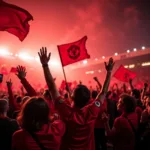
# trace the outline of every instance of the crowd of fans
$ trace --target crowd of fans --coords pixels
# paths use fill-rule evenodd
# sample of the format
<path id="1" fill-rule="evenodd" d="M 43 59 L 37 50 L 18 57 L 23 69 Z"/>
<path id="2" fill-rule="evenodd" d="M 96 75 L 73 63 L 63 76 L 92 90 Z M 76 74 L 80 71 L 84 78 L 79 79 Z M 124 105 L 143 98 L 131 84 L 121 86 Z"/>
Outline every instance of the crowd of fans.
<path id="1" fill-rule="evenodd" d="M 111 57 L 108 63 L 105 63 L 106 72 L 106 76 L 103 87 L 96 76 L 94 79 L 97 84 L 97 89 L 88 89 L 81 81 L 73 91 L 66 85 L 65 92 L 58 90 L 49 68 L 48 63 L 50 61 L 51 53 L 48 53 L 46 48 L 42 48 L 39 53 L 40 59 L 48 89 L 41 93 L 35 90 L 26 79 L 26 69 L 21 66 L 17 66 L 17 75 L 26 91 L 26 92 L 22 89 L 20 94 L 14 95 L 12 88 L 13 81 L 9 80 L 6 84 L 9 92 L 1 93 L 0 98 L 0 150 L 76 150 L 105 150 L 109 149 L 120 150 L 150 150 L 150 89 L 147 83 L 145 83 L 143 89 L 139 90 L 135 89 L 131 79 L 129 83 L 131 90 L 127 90 L 125 83 L 121 89 L 115 83 L 113 87 L 109 87 L 111 77 L 111 73 L 115 64 L 113 59 Z"/>

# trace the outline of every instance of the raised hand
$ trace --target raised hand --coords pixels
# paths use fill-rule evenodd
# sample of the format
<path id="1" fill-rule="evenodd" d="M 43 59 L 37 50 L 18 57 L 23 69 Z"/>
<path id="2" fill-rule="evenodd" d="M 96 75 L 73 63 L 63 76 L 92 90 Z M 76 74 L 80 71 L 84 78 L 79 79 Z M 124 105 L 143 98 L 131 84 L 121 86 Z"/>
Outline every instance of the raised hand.
<path id="1" fill-rule="evenodd" d="M 12 82 L 11 79 L 8 81 L 6 81 L 7 86 L 11 87 L 12 86 Z"/>
<path id="2" fill-rule="evenodd" d="M 98 78 L 96 77 L 92 78 L 96 81 L 98 81 Z"/>
<path id="3" fill-rule="evenodd" d="M 114 58 L 110 58 L 108 64 L 105 62 L 105 67 L 108 72 L 110 71 L 111 72 L 113 68 L 115 63 L 113 59 Z"/>
<path id="4" fill-rule="evenodd" d="M 40 50 L 40 52 L 38 52 L 38 54 L 40 58 L 41 64 L 43 65 L 47 65 L 50 59 L 51 55 L 51 53 L 47 54 L 47 48 L 45 47 L 46 48 L 42 47 Z"/>
<path id="5" fill-rule="evenodd" d="M 17 74 L 15 75 L 17 75 L 19 79 L 24 79 L 26 76 L 26 72 L 27 74 L 25 67 L 21 66 L 18 66 L 17 69 Z"/>
<path id="6" fill-rule="evenodd" d="M 129 82 L 131 85 L 132 83 L 132 79 L 130 77 Z"/>
<path id="7" fill-rule="evenodd" d="M 144 88 L 147 88 L 148 86 L 148 84 L 146 83 L 144 83 Z"/>

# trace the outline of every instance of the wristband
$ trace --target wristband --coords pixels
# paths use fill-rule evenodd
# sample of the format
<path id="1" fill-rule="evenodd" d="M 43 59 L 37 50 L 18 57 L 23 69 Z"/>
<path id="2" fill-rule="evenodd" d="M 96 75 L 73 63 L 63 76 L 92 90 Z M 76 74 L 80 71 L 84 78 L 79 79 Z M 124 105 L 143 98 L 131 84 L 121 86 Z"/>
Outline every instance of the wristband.
<path id="1" fill-rule="evenodd" d="M 42 64 L 42 67 L 48 67 L 48 64 Z"/>

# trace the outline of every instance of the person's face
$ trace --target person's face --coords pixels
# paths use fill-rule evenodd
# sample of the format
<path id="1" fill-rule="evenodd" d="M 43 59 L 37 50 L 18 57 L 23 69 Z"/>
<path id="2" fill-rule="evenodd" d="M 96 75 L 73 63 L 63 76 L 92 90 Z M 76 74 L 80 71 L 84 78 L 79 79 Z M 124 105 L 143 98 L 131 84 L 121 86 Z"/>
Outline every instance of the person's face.
<path id="1" fill-rule="evenodd" d="M 123 111 L 123 103 L 122 98 L 120 98 L 117 104 L 117 110 L 121 112 Z"/>
<path id="2" fill-rule="evenodd" d="M 147 108 L 148 107 L 148 103 L 150 103 L 150 98 L 148 98 L 150 97 L 146 98 L 145 104 Z"/>
<path id="3" fill-rule="evenodd" d="M 148 113 L 150 116 L 150 106 L 148 106 L 147 110 L 148 108 Z"/>

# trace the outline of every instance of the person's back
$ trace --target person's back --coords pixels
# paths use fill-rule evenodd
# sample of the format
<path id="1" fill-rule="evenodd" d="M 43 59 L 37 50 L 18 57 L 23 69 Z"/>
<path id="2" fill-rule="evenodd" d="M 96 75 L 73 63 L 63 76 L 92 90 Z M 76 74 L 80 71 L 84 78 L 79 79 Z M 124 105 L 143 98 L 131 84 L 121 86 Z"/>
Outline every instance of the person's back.
<path id="1" fill-rule="evenodd" d="M 48 103 L 42 98 L 38 97 L 34 97 L 32 98 L 31 98 L 25 102 L 20 113 L 18 117 L 18 121 L 22 129 L 14 133 L 12 143 L 12 150 L 39 150 L 43 149 L 50 150 L 59 150 L 60 145 L 62 136 L 65 132 L 65 127 L 64 123 L 60 120 L 54 121 L 55 122 L 50 122 L 50 113 Z M 42 146 L 43 148 L 40 147 Z"/>
<path id="2" fill-rule="evenodd" d="M 134 127 L 135 129 L 136 130 L 138 126 L 138 118 L 137 114 L 133 112 L 133 113 L 126 115 L 127 114 L 122 114 L 120 117 L 116 118 L 115 123 L 114 121 L 114 126 L 117 130 L 116 134 L 115 135 L 113 140 L 115 147 L 116 150 L 124 150 L 128 149 L 133 150 L 135 145 L 135 135 L 131 126 L 128 120 L 130 120 L 130 121 Z"/>
<path id="3" fill-rule="evenodd" d="M 135 111 L 136 104 L 134 98 L 128 95 L 125 95 L 125 94 L 120 97 L 117 107 L 118 111 L 122 112 L 122 115 L 114 120 L 113 128 L 111 130 L 110 128 L 108 120 L 108 118 L 105 113 L 104 115 L 103 113 L 103 119 L 105 122 L 105 127 L 107 134 L 109 138 L 112 142 L 115 150 L 135 150 L 136 146 L 137 135 L 138 121 L 138 116 Z"/>
<path id="4" fill-rule="evenodd" d="M 12 136 L 15 131 L 19 129 L 19 127 L 16 121 L 6 117 L 0 117 L 0 149 L 3 150 L 11 150 L 11 146 Z"/>
<path id="5" fill-rule="evenodd" d="M 95 148 L 94 135 L 94 127 L 96 119 L 100 110 L 100 103 L 103 103 L 105 95 L 108 90 L 112 70 L 115 63 L 114 64 L 113 58 L 110 58 L 108 64 L 105 61 L 105 66 L 107 73 L 102 92 L 99 96 L 98 94 L 98 100 L 89 105 L 88 104 L 91 96 L 90 92 L 87 87 L 81 84 L 77 86 L 78 87 L 74 90 L 74 94 L 72 95 L 72 99 L 74 103 L 74 107 L 73 108 L 67 105 L 61 97 L 61 96 L 54 81 L 48 66 L 48 63 L 50 59 L 51 53 L 47 54 L 47 48 L 42 47 L 42 49 L 40 49 L 39 55 L 40 59 L 43 69 L 46 81 L 46 82 L 51 93 L 54 101 L 56 110 L 59 112 L 60 116 L 64 121 L 66 124 L 66 132 L 63 138 L 62 144 L 60 149 L 63 150 L 94 150 Z"/>
<path id="6" fill-rule="evenodd" d="M 19 129 L 19 127 L 16 121 L 17 120 L 15 120 L 8 118 L 6 114 L 7 114 L 8 106 L 8 102 L 5 100 L 0 100 L 0 149 L 3 150 L 11 150 L 11 148 L 12 136 L 15 131 Z"/>
<path id="7" fill-rule="evenodd" d="M 54 121 L 53 123 L 49 124 L 45 124 L 40 131 L 34 133 L 37 138 L 44 147 L 48 150 L 59 150 L 60 146 L 61 139 L 65 131 L 64 124 L 63 125 L 62 121 L 58 120 L 59 121 Z M 15 150 L 41 150 L 41 149 L 34 139 L 33 139 L 31 135 L 27 130 L 23 129 L 20 130 L 14 133 L 13 138 L 12 144 L 13 142 L 12 149 Z"/>
<path id="8" fill-rule="evenodd" d="M 70 110 L 68 118 L 65 118 L 66 121 L 65 122 L 67 127 L 66 132 L 62 140 L 61 150 L 92 150 L 92 149 L 94 150 L 95 145 L 94 138 L 94 129 L 95 123 L 99 110 L 99 108 L 93 103 L 81 109 L 69 108 Z M 69 107 L 68 105 L 67 107 Z"/>

